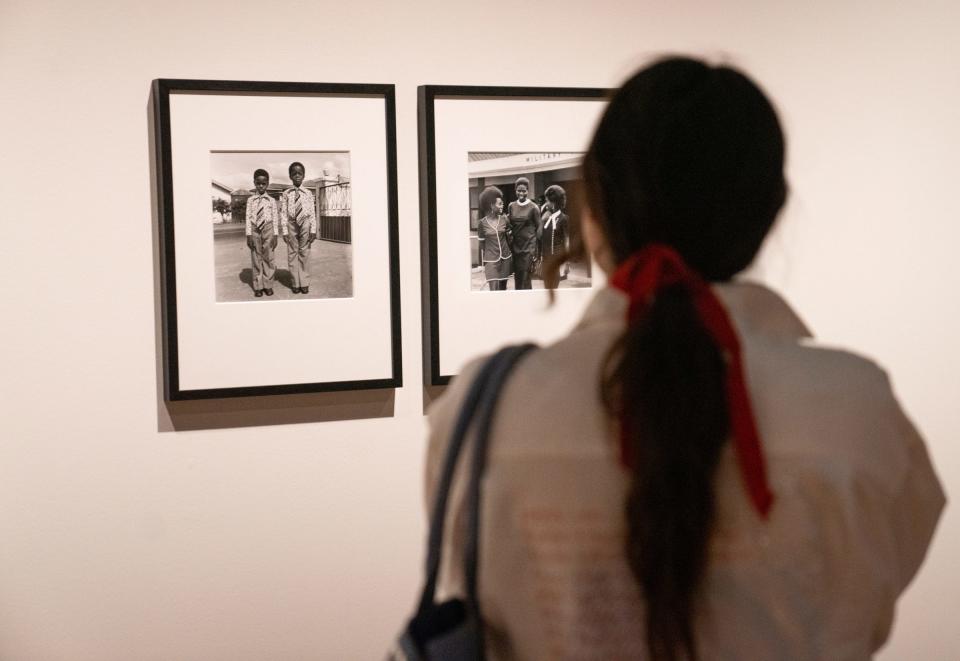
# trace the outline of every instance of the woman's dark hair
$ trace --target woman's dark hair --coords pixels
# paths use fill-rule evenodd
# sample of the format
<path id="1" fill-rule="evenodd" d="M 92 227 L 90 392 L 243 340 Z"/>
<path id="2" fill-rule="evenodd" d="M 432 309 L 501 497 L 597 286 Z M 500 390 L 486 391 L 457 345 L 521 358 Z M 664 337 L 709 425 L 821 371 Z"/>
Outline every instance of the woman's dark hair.
<path id="1" fill-rule="evenodd" d="M 520 177 L 516 179 L 515 184 L 514 183 L 515 188 L 521 185 L 526 186 L 529 190 L 530 186 L 529 178 L 525 177 Z"/>
<path id="2" fill-rule="evenodd" d="M 498 198 L 503 199 L 503 192 L 498 188 L 494 186 L 489 186 L 482 190 L 479 196 L 478 204 L 479 208 L 479 215 L 481 218 L 486 216 L 493 209 Z"/>
<path id="3" fill-rule="evenodd" d="M 554 183 L 545 190 L 544 195 L 547 200 L 554 203 L 557 209 L 563 210 L 566 205 L 566 191 L 560 186 Z"/>
<path id="4" fill-rule="evenodd" d="M 707 281 L 726 281 L 750 264 L 785 200 L 786 186 L 783 175 L 784 139 L 774 108 L 755 84 L 737 70 L 684 58 L 667 58 L 636 73 L 614 94 L 597 128 L 583 165 L 588 205 L 601 226 L 617 265 L 649 243 L 669 244 Z M 625 506 L 628 527 L 627 560 L 645 598 L 647 647 L 651 660 L 668 661 L 698 658 L 695 640 L 695 605 L 707 562 L 707 551 L 714 518 L 714 481 L 720 452 L 730 432 L 723 356 L 699 319 L 688 292 L 680 286 L 660 289 L 643 318 L 633 323 L 609 353 L 600 390 L 610 414 L 623 422 L 634 470 Z"/>

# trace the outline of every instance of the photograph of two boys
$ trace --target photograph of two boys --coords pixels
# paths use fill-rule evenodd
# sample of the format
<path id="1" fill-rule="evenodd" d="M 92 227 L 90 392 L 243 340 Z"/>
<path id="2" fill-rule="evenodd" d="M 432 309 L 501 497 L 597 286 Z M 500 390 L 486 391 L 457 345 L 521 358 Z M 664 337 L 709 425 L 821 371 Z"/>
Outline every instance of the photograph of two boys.
<path id="1" fill-rule="evenodd" d="M 350 156 L 348 152 L 233 152 L 211 152 L 211 189 L 216 301 L 237 302 L 351 297 L 353 292 Z"/>

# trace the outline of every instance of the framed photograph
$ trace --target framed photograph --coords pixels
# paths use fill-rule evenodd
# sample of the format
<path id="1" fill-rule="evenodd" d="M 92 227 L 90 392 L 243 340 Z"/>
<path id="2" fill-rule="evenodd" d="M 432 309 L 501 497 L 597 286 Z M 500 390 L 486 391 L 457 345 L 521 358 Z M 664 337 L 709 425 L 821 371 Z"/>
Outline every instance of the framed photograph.
<path id="1" fill-rule="evenodd" d="M 220 81 L 157 79 L 153 83 L 160 258 L 165 398 L 176 400 L 399 387 L 401 380 L 395 106 L 393 85 Z"/>
<path id="2" fill-rule="evenodd" d="M 608 89 L 593 88 L 420 86 L 418 95 L 425 382 L 429 385 L 446 385 L 468 359 L 507 343 L 530 340 L 545 343 L 563 335 L 576 323 L 597 286 L 603 285 L 601 272 L 588 261 L 566 261 L 560 268 L 560 282 L 552 305 L 544 286 L 543 265 L 564 252 L 577 237 L 579 216 L 585 203 L 580 166 L 595 125 L 606 104 Z"/>

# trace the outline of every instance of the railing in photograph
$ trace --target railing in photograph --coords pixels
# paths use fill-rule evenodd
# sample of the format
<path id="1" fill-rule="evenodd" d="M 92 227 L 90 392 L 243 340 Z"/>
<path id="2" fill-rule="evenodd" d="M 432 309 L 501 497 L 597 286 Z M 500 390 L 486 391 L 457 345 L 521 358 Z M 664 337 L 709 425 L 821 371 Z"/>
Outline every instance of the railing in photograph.
<path id="1" fill-rule="evenodd" d="M 342 243 L 351 243 L 351 216 L 321 216 L 319 220 L 319 232 L 318 239 Z"/>

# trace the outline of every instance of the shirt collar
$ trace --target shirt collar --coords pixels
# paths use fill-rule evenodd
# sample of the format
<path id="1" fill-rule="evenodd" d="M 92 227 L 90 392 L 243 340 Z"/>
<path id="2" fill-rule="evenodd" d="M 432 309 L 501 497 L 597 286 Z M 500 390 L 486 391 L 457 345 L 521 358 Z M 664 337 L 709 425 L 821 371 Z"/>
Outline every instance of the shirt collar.
<path id="1" fill-rule="evenodd" d="M 792 308 L 777 293 L 763 285 L 745 280 L 736 280 L 726 283 L 712 285 L 713 290 L 723 304 L 740 334 L 758 335 L 796 341 L 812 337 L 812 333 Z M 587 307 L 577 326 L 578 329 L 606 323 L 624 324 L 629 301 L 627 296 L 619 290 L 608 286 L 598 291 Z"/>
<path id="2" fill-rule="evenodd" d="M 556 227 L 559 217 L 562 213 L 562 209 L 557 209 L 548 217 L 543 226 L 545 228 L 552 223 L 552 229 L 556 229 Z"/>

